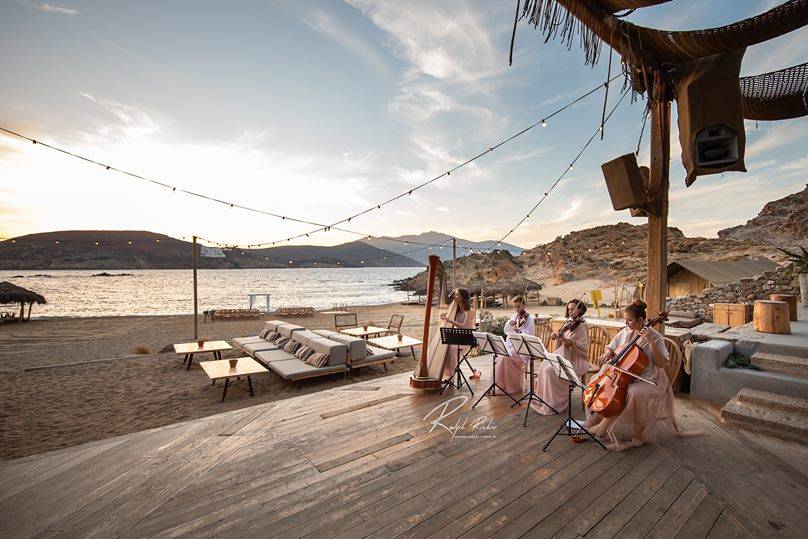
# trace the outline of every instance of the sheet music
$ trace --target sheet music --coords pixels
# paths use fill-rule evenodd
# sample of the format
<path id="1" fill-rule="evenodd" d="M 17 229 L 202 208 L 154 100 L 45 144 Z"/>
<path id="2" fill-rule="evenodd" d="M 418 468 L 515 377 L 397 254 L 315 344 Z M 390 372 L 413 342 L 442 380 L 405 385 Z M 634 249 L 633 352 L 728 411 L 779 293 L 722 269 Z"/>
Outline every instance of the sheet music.
<path id="1" fill-rule="evenodd" d="M 548 353 L 547 358 L 555 371 L 557 376 L 562 379 L 570 382 L 579 387 L 583 387 L 583 385 L 569 360 L 559 354 Z"/>
<path id="2" fill-rule="evenodd" d="M 473 331 L 473 334 L 479 346 L 479 350 L 493 353 L 500 356 L 506 356 L 510 355 L 505 344 L 505 340 L 501 336 L 485 332 Z"/>

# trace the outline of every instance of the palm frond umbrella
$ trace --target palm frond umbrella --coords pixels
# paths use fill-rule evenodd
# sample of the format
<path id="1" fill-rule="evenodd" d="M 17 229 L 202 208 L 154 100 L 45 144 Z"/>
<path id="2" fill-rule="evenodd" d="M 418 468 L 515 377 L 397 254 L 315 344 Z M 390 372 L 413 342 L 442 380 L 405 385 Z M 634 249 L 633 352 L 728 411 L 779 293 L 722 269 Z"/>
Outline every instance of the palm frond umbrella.
<path id="1" fill-rule="evenodd" d="M 32 304 L 45 304 L 47 300 L 41 295 L 6 281 L 0 283 L 0 304 L 20 304 L 20 322 L 26 321 L 30 319 Z M 26 303 L 28 306 L 27 318 L 25 312 Z"/>

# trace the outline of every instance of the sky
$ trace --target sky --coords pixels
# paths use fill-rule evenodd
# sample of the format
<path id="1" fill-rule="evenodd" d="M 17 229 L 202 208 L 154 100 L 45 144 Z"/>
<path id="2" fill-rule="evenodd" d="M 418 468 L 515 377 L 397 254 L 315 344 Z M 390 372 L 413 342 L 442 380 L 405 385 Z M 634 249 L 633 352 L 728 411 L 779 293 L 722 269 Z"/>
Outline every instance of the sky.
<path id="1" fill-rule="evenodd" d="M 544 44 L 542 35 L 524 21 L 518 26 L 513 66 L 507 64 L 514 10 L 514 2 L 401 0 L 291 1 L 80 1 L 0 0 L 0 125 L 91 158 L 175 186 L 274 213 L 327 224 L 391 198 L 491 147 L 606 80 L 608 51 L 596 67 L 585 66 L 582 50 L 554 41 Z M 0 237 L 67 229 L 135 229 L 237 244 L 271 242 L 311 230 L 312 226 L 219 205 L 122 175 L 8 136 L 0 135 Z M 351 229 L 364 234 L 393 236 L 435 230 L 476 241 L 500 238 L 520 220 L 568 165 L 599 125 L 604 93 L 597 93 L 479 160 L 394 203 L 351 221 Z M 692 236 L 715 236 L 717 231 L 755 217 L 765 202 L 803 189 L 808 179 L 806 118 L 777 122 L 747 122 L 746 173 L 705 176 L 686 189 L 673 110 L 670 223 Z M 603 142 L 598 137 L 536 212 L 507 241 L 528 248 L 575 230 L 621 221 L 643 223 L 611 208 L 599 164 L 637 149 L 645 102 L 625 99 L 606 126 Z M 627 20 L 652 27 L 675 30 L 723 25 L 764 11 L 779 2 L 771 0 L 677 0 L 668 4 L 635 11 Z M 741 75 L 771 71 L 808 60 L 808 27 L 747 50 Z M 358 236 L 333 230 L 292 242 L 334 245 Z M 648 130 L 639 153 L 640 165 L 648 162 Z M 620 85 L 612 85 L 609 107 L 618 101 Z"/>

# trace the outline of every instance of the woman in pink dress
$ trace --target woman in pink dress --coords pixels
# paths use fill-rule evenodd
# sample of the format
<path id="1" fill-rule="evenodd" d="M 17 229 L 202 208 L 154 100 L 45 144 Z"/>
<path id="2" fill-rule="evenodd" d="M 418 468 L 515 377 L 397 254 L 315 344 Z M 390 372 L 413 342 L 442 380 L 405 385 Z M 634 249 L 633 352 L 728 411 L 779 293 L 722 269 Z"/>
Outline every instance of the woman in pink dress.
<path id="1" fill-rule="evenodd" d="M 560 335 L 552 334 L 558 346 L 553 352 L 569 360 L 580 379 L 589 369 L 588 355 L 589 348 L 588 323 L 582 318 L 587 308 L 585 303 L 579 299 L 568 301 L 566 306 L 567 328 Z M 535 383 L 535 391 L 549 406 L 539 403 L 530 403 L 538 412 L 544 415 L 549 415 L 566 411 L 568 404 L 569 383 L 557 375 L 553 366 L 549 361 L 542 361 L 538 368 L 537 377 Z"/>
<path id="2" fill-rule="evenodd" d="M 470 303 L 471 297 L 469 291 L 464 288 L 458 288 L 453 293 L 453 300 L 457 305 L 456 313 L 454 319 L 447 318 L 445 312 L 440 315 L 441 320 L 448 323 L 453 327 L 459 328 L 476 329 L 476 311 L 472 308 Z M 451 376 L 458 363 L 458 351 L 461 358 L 468 349 L 468 346 L 449 345 L 444 366 L 444 376 Z M 475 370 L 472 374 L 472 379 L 480 379 Z"/>
<path id="3" fill-rule="evenodd" d="M 510 354 L 509 356 L 499 357 L 496 366 L 496 375 L 497 383 L 507 392 L 513 395 L 522 392 L 524 387 L 524 366 L 527 359 L 518 354 L 509 340 L 506 340 L 506 346 Z M 509 336 L 517 333 L 535 336 L 535 318 L 525 310 L 525 301 L 523 296 L 519 295 L 513 298 L 512 303 L 515 313 L 504 325 L 504 333 Z"/>
<path id="4" fill-rule="evenodd" d="M 678 435 L 693 434 L 680 432 L 674 420 L 673 403 L 673 393 L 665 369 L 669 356 L 664 344 L 662 335 L 653 329 L 644 327 L 647 318 L 645 301 L 636 300 L 625 308 L 626 326 L 613 339 L 600 359 L 605 362 L 611 359 L 625 347 L 639 332 L 641 336 L 637 344 L 651 360 L 648 366 L 641 376 L 655 385 L 637 379 L 628 386 L 628 393 L 624 408 L 618 415 L 606 418 L 596 414 L 590 415 L 585 425 L 591 434 L 601 439 L 608 448 L 617 451 L 641 445 L 655 440 L 660 432 L 667 430 Z M 605 364 L 601 372 L 608 368 Z"/>

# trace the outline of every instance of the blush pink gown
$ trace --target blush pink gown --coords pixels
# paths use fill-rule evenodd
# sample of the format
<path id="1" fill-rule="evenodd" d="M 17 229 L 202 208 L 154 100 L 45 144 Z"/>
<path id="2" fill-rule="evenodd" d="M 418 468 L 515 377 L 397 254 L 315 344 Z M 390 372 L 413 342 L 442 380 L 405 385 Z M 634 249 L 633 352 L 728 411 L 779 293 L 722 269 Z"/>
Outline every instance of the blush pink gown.
<path id="1" fill-rule="evenodd" d="M 565 412 L 568 406 L 568 399 L 569 383 L 558 377 L 552 365 L 547 361 L 542 361 L 539 365 L 534 390 L 543 400 L 559 413 Z M 588 356 L 589 348 L 588 325 L 584 320 L 571 332 L 567 330 L 563 336 L 569 339 L 573 342 L 571 346 L 564 344 L 557 347 L 553 352 L 562 356 L 571 362 L 576 373 L 582 379 L 589 367 Z M 550 415 L 555 414 L 551 408 L 540 403 L 531 403 L 531 407 L 543 415 Z"/>
<path id="2" fill-rule="evenodd" d="M 444 377 L 450 376 L 456 367 L 458 362 L 458 349 L 460 358 L 465 354 L 469 347 L 467 346 L 449 345 L 444 366 Z M 474 309 L 471 309 L 465 312 L 457 311 L 455 321 L 458 325 L 454 326 L 458 328 L 476 329 L 476 313 Z"/>
<path id="3" fill-rule="evenodd" d="M 651 362 L 642 376 L 656 383 L 655 386 L 638 380 L 629 385 L 625 407 L 619 415 L 605 418 L 593 413 L 587 420 L 586 425 L 591 434 L 601 439 L 608 448 L 617 451 L 641 445 L 655 440 L 660 433 L 666 430 L 677 435 L 692 435 L 697 433 L 687 433 L 679 431 L 674 419 L 673 402 L 673 394 L 668 378 L 664 369 L 655 365 Z M 651 358 L 651 347 L 668 362 L 668 355 L 662 336 L 653 329 L 649 329 L 647 336 L 650 344 L 640 348 Z M 634 334 L 629 328 L 623 328 L 607 347 L 618 353 L 630 341 Z"/>

